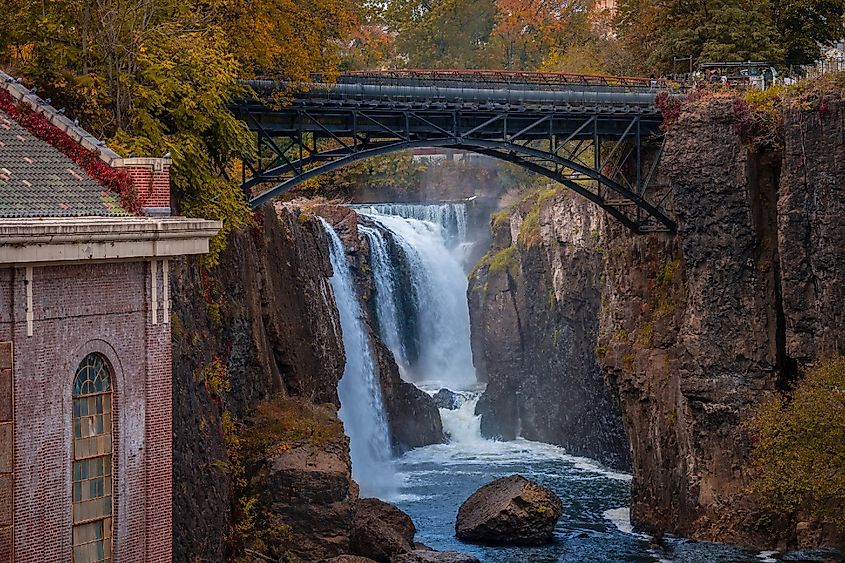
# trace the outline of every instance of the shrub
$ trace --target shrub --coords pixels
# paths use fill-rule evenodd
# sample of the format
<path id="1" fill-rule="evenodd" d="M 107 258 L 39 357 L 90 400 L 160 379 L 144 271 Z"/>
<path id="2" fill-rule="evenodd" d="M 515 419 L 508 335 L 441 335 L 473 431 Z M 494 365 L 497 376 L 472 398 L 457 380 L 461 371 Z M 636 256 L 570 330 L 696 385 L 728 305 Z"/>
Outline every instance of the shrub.
<path id="1" fill-rule="evenodd" d="M 751 423 L 754 447 L 752 457 L 754 471 L 752 489 L 762 497 L 772 513 L 787 517 L 802 516 L 833 523 L 845 529 L 845 358 L 838 357 L 823 363 L 806 374 L 790 395 L 780 396 L 761 404 Z"/>

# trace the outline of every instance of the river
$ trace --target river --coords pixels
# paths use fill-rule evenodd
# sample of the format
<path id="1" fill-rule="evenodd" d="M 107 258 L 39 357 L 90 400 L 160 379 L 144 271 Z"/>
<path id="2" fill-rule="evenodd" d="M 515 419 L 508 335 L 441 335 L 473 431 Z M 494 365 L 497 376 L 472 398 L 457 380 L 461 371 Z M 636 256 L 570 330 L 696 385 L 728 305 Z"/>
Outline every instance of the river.
<path id="1" fill-rule="evenodd" d="M 392 502 L 411 516 L 418 530 L 417 540 L 433 548 L 472 554 L 487 563 L 613 562 L 722 562 L 821 561 L 835 556 L 824 552 L 802 552 L 786 554 L 749 552 L 733 546 L 665 537 L 658 539 L 632 529 L 629 517 L 631 475 L 606 469 L 594 461 L 569 455 L 560 447 L 520 439 L 509 442 L 486 440 L 480 434 L 480 421 L 473 411 L 483 387 L 476 383 L 471 357 L 468 313 L 466 300 L 467 246 L 466 210 L 455 204 L 427 205 L 382 204 L 355 207 L 357 211 L 373 220 L 375 225 L 361 228 L 371 247 L 370 261 L 376 288 L 376 315 L 382 339 L 393 352 L 404 378 L 431 394 L 444 387 L 459 392 L 464 402 L 457 410 L 440 409 L 448 443 L 415 449 L 392 461 L 384 453 L 384 408 L 373 384 L 372 362 L 357 362 L 347 368 L 339 390 L 342 405 L 356 401 L 365 406 L 354 411 L 344 406 L 340 413 L 351 439 L 354 478 L 361 484 L 362 492 Z M 564 512 L 557 525 L 553 544 L 536 547 L 488 547 L 465 544 L 455 539 L 454 526 L 458 508 L 475 490 L 494 479 L 517 473 L 551 488 L 563 500 Z M 355 297 L 338 238 L 332 232 L 333 256 L 337 279 L 333 279 L 339 306 L 352 310 L 341 316 L 344 331 L 353 330 L 355 338 L 344 336 L 348 358 L 350 346 L 360 348 L 359 354 L 369 355 L 368 345 L 362 342 Z"/>

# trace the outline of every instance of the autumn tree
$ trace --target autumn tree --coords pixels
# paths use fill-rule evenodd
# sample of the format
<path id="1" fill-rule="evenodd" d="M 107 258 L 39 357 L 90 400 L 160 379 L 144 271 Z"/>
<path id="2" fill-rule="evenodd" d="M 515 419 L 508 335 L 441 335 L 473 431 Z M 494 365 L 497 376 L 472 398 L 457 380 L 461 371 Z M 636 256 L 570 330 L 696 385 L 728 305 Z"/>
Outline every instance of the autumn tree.
<path id="1" fill-rule="evenodd" d="M 639 62 L 639 72 L 668 72 L 672 67 L 673 57 L 692 55 L 696 61 L 769 61 L 779 65 L 796 64 L 810 64 L 820 56 L 822 47 L 842 37 L 845 0 L 702 0 L 695 2 L 680 0 L 620 0 L 615 24 L 620 40 L 631 59 Z"/>
<path id="2" fill-rule="evenodd" d="M 541 66 L 546 58 L 552 53 L 563 51 L 583 37 L 588 28 L 587 13 L 588 4 L 583 0 L 496 0 L 496 21 L 492 34 L 493 42 L 500 65 L 507 69 L 517 69 L 532 70 Z"/>
<path id="3" fill-rule="evenodd" d="M 476 68 L 490 66 L 489 47 L 496 9 L 494 0 L 477 0 L 470 2 L 462 0 L 394 0 L 386 5 L 384 19 L 389 29 L 396 34 L 397 65 L 424 68 Z"/>

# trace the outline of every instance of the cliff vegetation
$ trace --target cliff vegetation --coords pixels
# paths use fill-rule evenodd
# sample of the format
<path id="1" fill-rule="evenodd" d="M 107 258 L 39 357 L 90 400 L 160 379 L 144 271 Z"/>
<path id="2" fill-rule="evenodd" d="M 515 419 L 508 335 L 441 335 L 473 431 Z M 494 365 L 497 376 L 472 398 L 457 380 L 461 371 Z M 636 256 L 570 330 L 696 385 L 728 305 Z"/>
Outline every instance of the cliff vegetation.
<path id="1" fill-rule="evenodd" d="M 751 487 L 764 500 L 769 511 L 777 518 L 808 518 L 834 523 L 845 531 L 845 358 L 840 356 L 821 363 L 818 367 L 808 370 L 792 392 L 774 397 L 761 405 L 751 424 L 756 444 L 752 456 L 755 472 Z"/>

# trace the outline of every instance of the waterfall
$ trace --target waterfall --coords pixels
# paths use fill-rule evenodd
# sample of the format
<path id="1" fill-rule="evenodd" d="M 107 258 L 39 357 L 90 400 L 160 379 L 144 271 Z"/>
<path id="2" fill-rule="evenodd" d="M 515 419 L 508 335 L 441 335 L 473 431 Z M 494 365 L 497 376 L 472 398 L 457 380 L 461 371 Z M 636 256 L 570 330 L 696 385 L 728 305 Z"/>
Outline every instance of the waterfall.
<path id="1" fill-rule="evenodd" d="M 321 219 L 330 243 L 330 258 L 333 269 L 333 275 L 330 280 L 339 314 L 346 360 L 343 375 L 338 386 L 341 408 L 338 414 L 344 425 L 345 432 L 350 439 L 350 450 L 352 461 L 353 477 L 360 485 L 362 496 L 377 496 L 384 499 L 395 493 L 396 486 L 390 452 L 389 430 L 377 372 L 367 330 L 362 322 L 362 313 L 343 245 L 335 230 L 325 221 Z"/>
<path id="2" fill-rule="evenodd" d="M 356 208 L 358 212 L 367 216 L 389 232 L 407 262 L 407 267 L 401 268 L 396 264 L 397 257 L 391 253 L 377 229 L 364 229 L 370 241 L 371 263 L 376 284 L 376 300 L 380 334 L 397 359 L 397 363 L 408 362 L 402 371 L 416 383 L 426 385 L 437 384 L 453 389 L 469 388 L 476 384 L 470 344 L 469 314 L 466 296 L 468 279 L 461 263 L 463 238 L 466 234 L 465 210 L 462 205 L 452 204 L 427 205 L 382 204 Z M 396 304 L 409 302 L 404 287 L 412 293 L 410 320 L 404 318 L 406 330 L 401 330 L 399 311 L 408 310 Z M 412 348 L 416 351 L 415 358 L 409 358 L 405 351 Z M 454 227 L 455 238 L 450 243 L 448 231 Z M 401 276 L 406 276 L 407 280 L 396 280 Z"/>
<path id="3" fill-rule="evenodd" d="M 370 264 L 375 285 L 376 305 L 376 320 L 382 340 L 392 352 L 401 372 L 405 375 L 409 367 L 408 341 L 411 337 L 402 337 L 407 334 L 403 329 L 403 324 L 399 312 L 402 308 L 401 286 L 394 266 L 388 241 L 380 229 L 359 225 L 359 231 L 367 237 L 370 249 Z"/>
<path id="4" fill-rule="evenodd" d="M 462 242 L 466 242 L 467 234 L 467 216 L 466 205 L 461 203 L 420 204 L 386 203 L 353 206 L 358 212 L 370 215 L 384 215 L 397 216 L 407 219 L 413 219 L 438 225 L 444 230 L 444 238 L 449 247 L 453 247 Z"/>

